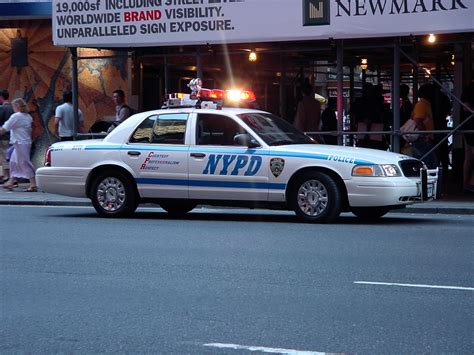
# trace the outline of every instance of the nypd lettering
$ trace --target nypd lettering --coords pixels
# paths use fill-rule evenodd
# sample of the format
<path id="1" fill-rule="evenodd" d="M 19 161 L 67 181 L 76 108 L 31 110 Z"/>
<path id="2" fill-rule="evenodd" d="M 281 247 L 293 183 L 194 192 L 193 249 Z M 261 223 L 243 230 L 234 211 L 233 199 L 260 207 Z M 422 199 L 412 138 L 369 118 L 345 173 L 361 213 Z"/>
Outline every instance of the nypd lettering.
<path id="1" fill-rule="evenodd" d="M 254 176 L 260 169 L 262 162 L 262 158 L 258 156 L 237 155 L 223 154 L 210 154 L 205 168 L 202 173 L 205 175 L 235 175 Z"/>
<path id="2" fill-rule="evenodd" d="M 331 161 L 347 163 L 353 164 L 355 161 L 355 159 L 351 157 L 336 155 L 328 155 L 327 160 Z"/>

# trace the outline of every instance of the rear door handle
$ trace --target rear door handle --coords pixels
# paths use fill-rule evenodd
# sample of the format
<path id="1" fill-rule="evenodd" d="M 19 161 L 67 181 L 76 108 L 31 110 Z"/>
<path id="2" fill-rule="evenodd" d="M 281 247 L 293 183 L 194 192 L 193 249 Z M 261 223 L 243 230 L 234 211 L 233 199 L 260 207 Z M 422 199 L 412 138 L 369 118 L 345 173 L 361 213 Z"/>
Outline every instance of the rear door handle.
<path id="1" fill-rule="evenodd" d="M 207 155 L 203 153 L 191 153 L 190 156 L 192 157 L 199 158 L 203 158 Z"/>
<path id="2" fill-rule="evenodd" d="M 138 156 L 142 153 L 141 152 L 137 151 L 128 151 L 128 152 L 127 154 L 131 156 Z"/>

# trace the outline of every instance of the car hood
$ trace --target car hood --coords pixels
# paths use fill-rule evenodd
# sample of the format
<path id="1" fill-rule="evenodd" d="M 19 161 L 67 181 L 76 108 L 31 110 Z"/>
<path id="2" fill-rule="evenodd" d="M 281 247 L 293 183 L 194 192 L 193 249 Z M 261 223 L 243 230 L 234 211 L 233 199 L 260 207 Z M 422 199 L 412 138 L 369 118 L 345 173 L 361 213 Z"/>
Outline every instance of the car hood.
<path id="1" fill-rule="evenodd" d="M 364 148 L 337 146 L 333 145 L 311 144 L 304 144 L 300 145 L 291 145 L 273 146 L 270 150 L 276 154 L 280 153 L 282 155 L 311 158 L 313 156 L 325 160 L 347 162 L 353 162 L 356 164 L 378 164 L 397 163 L 401 160 L 414 159 L 414 158 L 398 153 L 394 153 L 380 150 Z"/>

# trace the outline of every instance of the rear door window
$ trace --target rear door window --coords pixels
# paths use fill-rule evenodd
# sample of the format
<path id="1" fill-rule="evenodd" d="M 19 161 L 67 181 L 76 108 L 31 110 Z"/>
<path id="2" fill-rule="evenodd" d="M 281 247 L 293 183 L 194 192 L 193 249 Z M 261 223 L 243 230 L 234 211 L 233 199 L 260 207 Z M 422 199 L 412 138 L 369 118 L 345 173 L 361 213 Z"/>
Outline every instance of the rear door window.
<path id="1" fill-rule="evenodd" d="M 167 144 L 184 145 L 188 114 L 184 113 L 174 113 L 172 114 L 162 114 L 150 116 L 141 123 L 137 128 L 130 139 L 130 143 Z"/>

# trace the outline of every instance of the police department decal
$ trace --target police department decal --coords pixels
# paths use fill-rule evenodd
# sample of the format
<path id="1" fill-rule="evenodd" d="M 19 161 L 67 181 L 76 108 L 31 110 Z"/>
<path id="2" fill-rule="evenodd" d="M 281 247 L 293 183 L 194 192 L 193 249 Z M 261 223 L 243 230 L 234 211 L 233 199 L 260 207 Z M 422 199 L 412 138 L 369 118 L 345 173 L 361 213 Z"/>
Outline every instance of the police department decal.
<path id="1" fill-rule="evenodd" d="M 270 169 L 272 173 L 276 178 L 281 175 L 282 172 L 284 168 L 285 162 L 285 160 L 280 158 L 272 158 L 270 161 Z"/>

